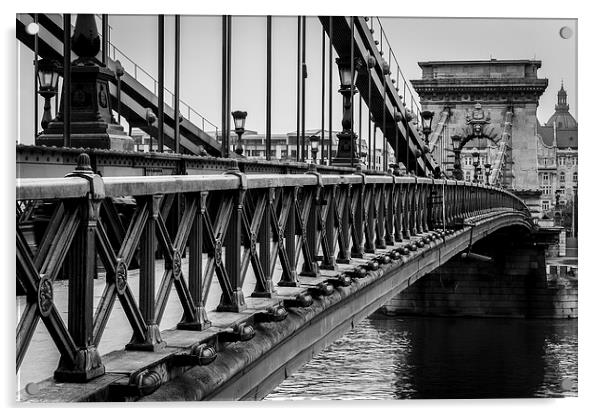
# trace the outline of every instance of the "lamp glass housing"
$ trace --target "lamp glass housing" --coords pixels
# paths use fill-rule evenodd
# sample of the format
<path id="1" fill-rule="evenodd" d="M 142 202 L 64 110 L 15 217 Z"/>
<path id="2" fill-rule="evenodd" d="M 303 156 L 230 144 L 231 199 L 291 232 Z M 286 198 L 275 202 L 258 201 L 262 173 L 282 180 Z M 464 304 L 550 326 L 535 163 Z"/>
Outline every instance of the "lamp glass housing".
<path id="1" fill-rule="evenodd" d="M 460 150 L 461 138 L 460 136 L 452 136 L 452 142 L 453 150 L 457 151 Z"/>
<path id="2" fill-rule="evenodd" d="M 309 140 L 312 152 L 313 151 L 317 151 L 320 142 L 320 138 L 317 136 L 314 135 L 309 138 Z"/>
<path id="3" fill-rule="evenodd" d="M 351 67 L 348 65 L 343 64 L 339 64 L 339 75 L 342 88 L 343 87 L 350 88 L 352 84 L 351 71 Z"/>
<path id="4" fill-rule="evenodd" d="M 58 83 L 59 75 L 57 66 L 53 62 L 46 59 L 38 60 L 38 78 L 39 88 L 41 91 L 45 91 L 56 92 L 58 88 Z"/>
<path id="5" fill-rule="evenodd" d="M 352 66 L 350 60 L 346 59 L 338 58 L 336 61 L 338 68 L 341 86 L 343 88 L 350 88 L 355 84 L 358 74 L 357 67 L 355 71 L 352 71 Z"/>
<path id="6" fill-rule="evenodd" d="M 240 132 L 244 132 L 245 128 L 245 123 L 247 115 L 247 111 L 233 111 L 232 114 L 234 122 L 235 131 Z"/>
<path id="7" fill-rule="evenodd" d="M 430 132 L 431 130 L 434 113 L 431 111 L 425 110 L 427 111 L 422 111 L 421 115 L 422 117 L 422 123 L 423 131 L 426 132 Z"/>

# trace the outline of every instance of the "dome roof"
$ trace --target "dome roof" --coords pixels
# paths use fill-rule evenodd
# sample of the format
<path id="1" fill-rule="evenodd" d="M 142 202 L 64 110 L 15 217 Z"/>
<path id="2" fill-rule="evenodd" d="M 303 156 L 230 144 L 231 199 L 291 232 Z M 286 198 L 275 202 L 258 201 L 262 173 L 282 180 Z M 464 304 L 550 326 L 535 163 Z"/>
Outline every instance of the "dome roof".
<path id="1" fill-rule="evenodd" d="M 577 128 L 577 122 L 574 118 L 569 112 L 569 106 L 566 99 L 567 98 L 567 94 L 562 83 L 557 95 L 558 97 L 558 102 L 555 108 L 555 112 L 546 123 L 545 126 L 552 127 L 556 124 L 556 129 L 573 129 Z"/>
<path id="2" fill-rule="evenodd" d="M 561 112 L 557 110 L 550 118 L 547 122 L 546 126 L 552 127 L 555 121 L 557 129 L 573 129 L 577 128 L 577 122 L 574 118 L 568 111 L 564 112 Z"/>

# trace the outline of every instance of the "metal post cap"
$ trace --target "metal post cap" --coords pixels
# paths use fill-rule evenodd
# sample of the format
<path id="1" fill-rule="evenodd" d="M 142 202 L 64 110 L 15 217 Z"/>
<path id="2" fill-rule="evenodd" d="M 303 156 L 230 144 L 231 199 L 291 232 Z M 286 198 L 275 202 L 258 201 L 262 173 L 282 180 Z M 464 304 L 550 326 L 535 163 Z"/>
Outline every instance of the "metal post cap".
<path id="1" fill-rule="evenodd" d="M 77 165 L 74 171 L 80 173 L 88 173 L 93 174 L 93 171 L 91 165 L 91 161 L 89 155 L 86 153 L 81 153 L 77 158 Z"/>

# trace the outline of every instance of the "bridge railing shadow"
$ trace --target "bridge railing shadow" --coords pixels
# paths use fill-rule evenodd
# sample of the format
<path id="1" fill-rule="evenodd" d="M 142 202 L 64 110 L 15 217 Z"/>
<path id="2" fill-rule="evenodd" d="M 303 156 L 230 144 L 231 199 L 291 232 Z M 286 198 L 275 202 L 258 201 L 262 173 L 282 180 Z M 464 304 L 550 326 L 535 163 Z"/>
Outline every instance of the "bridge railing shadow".
<path id="1" fill-rule="evenodd" d="M 320 174 L 312 164 L 306 174 L 244 174 L 234 159 L 224 174 L 200 175 L 101 177 L 93 173 L 88 155 L 81 154 L 75 171 L 61 179 L 21 179 L 17 181 L 16 273 L 17 291 L 26 301 L 17 326 L 16 363 L 18 372 L 40 319 L 44 324 L 62 357 L 54 376 L 57 381 L 87 381 L 104 374 L 105 370 L 97 349 L 116 301 L 120 302 L 133 336 L 125 348 L 130 350 L 157 351 L 165 347 L 159 328 L 173 287 L 183 312 L 178 328 L 201 331 L 211 327 L 205 308 L 211 290 L 220 290 L 217 312 L 240 312 L 246 310 L 249 297 L 269 298 L 275 295 L 274 283 L 282 287 L 299 287 L 300 276 L 319 277 L 322 270 L 335 270 L 338 265 L 424 232 L 454 228 L 470 217 L 495 210 L 529 212 L 523 202 L 511 193 L 499 188 L 462 182 L 410 176 L 370 175 L 361 172 Z M 61 277 L 69 282 L 67 320 L 63 320 L 54 301 L 54 285 Z M 94 279 L 100 266 L 105 270 L 105 288 L 94 309 Z M 128 272 L 139 269 L 138 295 L 129 287 Z M 249 270 L 256 277 L 252 293 L 243 291 Z M 155 279 L 156 261 L 164 261 L 163 275 L 159 281 Z M 187 257 L 188 269 L 184 270 L 182 260 Z M 220 285 L 215 287 L 210 284 L 215 277 Z"/>

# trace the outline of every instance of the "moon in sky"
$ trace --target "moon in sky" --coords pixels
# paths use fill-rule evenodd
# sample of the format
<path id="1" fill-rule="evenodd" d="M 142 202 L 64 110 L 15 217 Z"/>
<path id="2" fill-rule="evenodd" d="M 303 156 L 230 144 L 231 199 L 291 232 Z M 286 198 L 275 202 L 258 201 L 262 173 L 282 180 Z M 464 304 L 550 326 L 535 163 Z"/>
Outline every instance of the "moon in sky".
<path id="1" fill-rule="evenodd" d="M 39 25 L 36 23 L 32 22 L 27 25 L 25 29 L 27 34 L 32 35 L 34 35 L 38 33 L 39 31 Z"/>
<path id="2" fill-rule="evenodd" d="M 569 39 L 572 35 L 573 33 L 572 29 L 566 26 L 565 26 L 561 28 L 559 33 L 560 33 L 561 38 L 565 39 Z"/>

